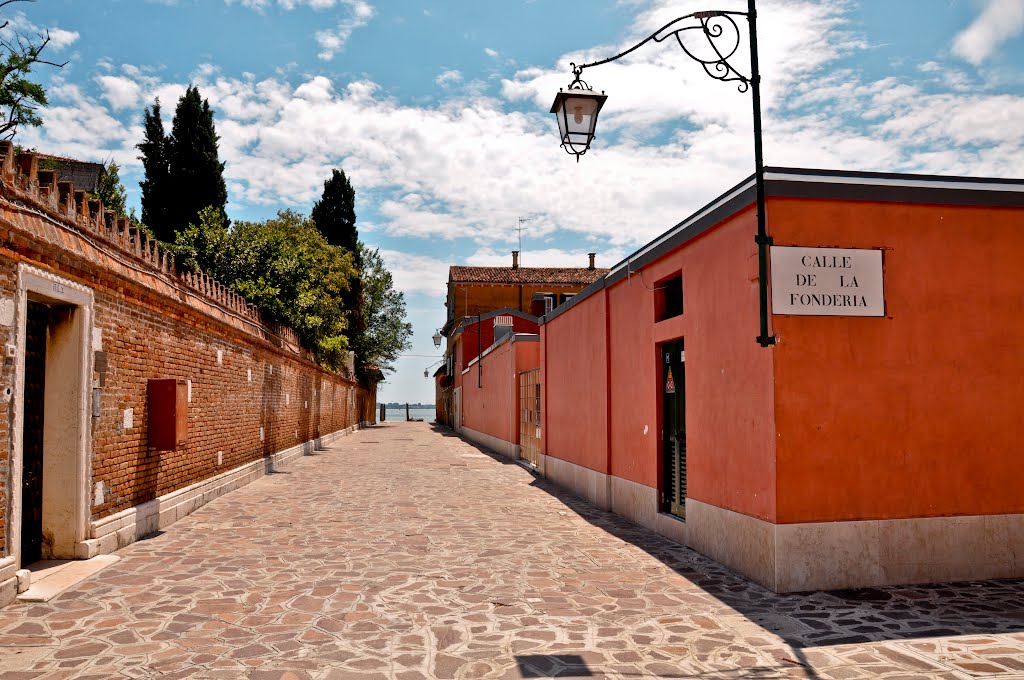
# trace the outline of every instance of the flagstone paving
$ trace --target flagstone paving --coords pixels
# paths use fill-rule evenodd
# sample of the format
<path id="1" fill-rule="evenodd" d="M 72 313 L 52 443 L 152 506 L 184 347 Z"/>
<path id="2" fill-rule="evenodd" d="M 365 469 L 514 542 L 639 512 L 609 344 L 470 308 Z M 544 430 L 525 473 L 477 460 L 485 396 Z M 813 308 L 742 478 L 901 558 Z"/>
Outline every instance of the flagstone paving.
<path id="1" fill-rule="evenodd" d="M 0 610 L 0 678 L 150 678 L 357 679 L 606 677 L 611 678 L 1024 678 L 1024 581 L 988 582 L 779 596 L 741 579 L 706 558 L 556 491 L 518 466 L 489 455 L 427 423 L 385 423 L 338 441 L 335 445 L 215 501 L 157 535 L 121 550 L 121 561 L 46 604 L 15 604 Z"/>

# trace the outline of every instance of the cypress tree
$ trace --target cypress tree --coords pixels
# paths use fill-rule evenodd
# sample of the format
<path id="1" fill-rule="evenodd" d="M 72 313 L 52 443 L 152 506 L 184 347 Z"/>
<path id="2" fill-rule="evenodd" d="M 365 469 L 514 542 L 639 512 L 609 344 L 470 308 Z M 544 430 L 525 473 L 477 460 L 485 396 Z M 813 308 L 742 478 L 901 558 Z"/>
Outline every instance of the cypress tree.
<path id="1" fill-rule="evenodd" d="M 144 141 L 136 146 L 143 154 L 137 158 L 143 162 L 145 178 L 140 184 L 141 192 L 142 221 L 160 241 L 169 242 L 174 240 L 174 230 L 169 221 L 167 194 L 169 181 L 169 171 L 167 153 L 167 140 L 162 122 L 160 100 L 156 99 L 152 108 L 146 108 L 144 112 Z"/>
<path id="2" fill-rule="evenodd" d="M 311 215 L 319 230 L 330 244 L 343 247 L 352 253 L 358 265 L 360 258 L 358 243 L 358 232 L 355 225 L 356 217 L 354 206 L 355 192 L 343 170 L 334 169 L 331 178 L 324 183 L 324 189 L 321 200 L 315 203 Z"/>
<path id="3" fill-rule="evenodd" d="M 331 245 L 338 246 L 352 253 L 356 268 L 356 276 L 352 279 L 350 289 L 340 297 L 345 308 L 348 327 L 346 333 L 350 348 L 360 353 L 362 348 L 366 326 L 363 315 L 362 262 L 362 255 L 356 227 L 355 200 L 355 192 L 343 170 L 334 169 L 331 178 L 325 181 L 322 198 L 314 204 L 311 216 L 318 230 Z M 361 366 L 363 359 L 361 355 L 358 359 Z"/>
<path id="4" fill-rule="evenodd" d="M 207 100 L 201 98 L 197 87 L 190 86 L 178 102 L 168 143 L 169 188 L 168 193 L 168 212 L 172 228 L 176 231 L 183 229 L 190 224 L 198 224 L 200 212 L 209 206 L 223 213 L 227 202 L 227 191 L 223 176 L 224 163 L 218 162 L 218 136 L 215 130 L 212 111 Z"/>

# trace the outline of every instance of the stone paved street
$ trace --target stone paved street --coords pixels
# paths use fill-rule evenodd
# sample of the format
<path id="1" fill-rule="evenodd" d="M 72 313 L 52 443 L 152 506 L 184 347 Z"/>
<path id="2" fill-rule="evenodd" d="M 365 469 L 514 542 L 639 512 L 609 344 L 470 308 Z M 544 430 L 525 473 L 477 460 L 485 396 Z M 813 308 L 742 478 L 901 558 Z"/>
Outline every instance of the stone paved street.
<path id="1" fill-rule="evenodd" d="M 46 604 L 14 604 L 0 611 L 0 676 L 7 680 L 27 678 L 501 678 L 586 677 L 631 678 L 1024 678 L 1024 582 L 992 582 L 779 596 L 742 580 L 707 559 L 554 490 L 514 464 L 495 458 L 427 423 L 387 423 L 339 440 L 336 445 L 215 501 L 160 534 L 121 550 L 121 561 Z"/>

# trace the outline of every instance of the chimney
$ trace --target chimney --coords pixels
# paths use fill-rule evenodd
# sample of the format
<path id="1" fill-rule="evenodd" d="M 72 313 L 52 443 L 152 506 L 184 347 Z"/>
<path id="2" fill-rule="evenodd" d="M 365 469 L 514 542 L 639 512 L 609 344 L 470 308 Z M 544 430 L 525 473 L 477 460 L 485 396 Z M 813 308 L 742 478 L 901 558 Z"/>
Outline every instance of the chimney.
<path id="1" fill-rule="evenodd" d="M 519 255 L 519 251 L 512 251 L 512 268 L 516 270 L 519 266 L 518 261 Z"/>
<path id="2" fill-rule="evenodd" d="M 595 263 L 596 253 L 588 253 L 589 259 L 589 265 L 588 269 L 591 270 L 595 270 Z"/>

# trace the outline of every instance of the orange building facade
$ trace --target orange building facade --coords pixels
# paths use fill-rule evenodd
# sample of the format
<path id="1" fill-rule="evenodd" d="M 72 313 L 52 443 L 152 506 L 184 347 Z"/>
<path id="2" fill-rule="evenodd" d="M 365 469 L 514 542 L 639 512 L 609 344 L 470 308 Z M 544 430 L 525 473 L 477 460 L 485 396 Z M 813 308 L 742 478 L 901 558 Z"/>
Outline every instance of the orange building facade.
<path id="1" fill-rule="evenodd" d="M 906 583 L 1024 576 L 1024 457 L 1019 455 L 1018 424 L 1024 401 L 1024 275 L 1024 181 L 771 169 L 766 176 L 767 224 L 771 245 L 769 328 L 777 344 L 758 345 L 759 291 L 753 181 L 747 180 L 637 252 L 540 321 L 539 361 L 542 398 L 540 471 L 589 500 L 701 552 L 777 592 Z"/>
<path id="2" fill-rule="evenodd" d="M 596 267 L 596 254 L 590 253 L 588 267 L 522 267 L 519 263 L 519 251 L 512 251 L 511 267 L 490 267 L 450 266 L 446 305 L 448 318 L 440 330 L 446 341 L 444 364 L 434 373 L 437 421 L 457 429 L 461 428 L 461 392 L 462 374 L 474 357 L 491 347 L 495 338 L 495 323 L 511 322 L 510 332 L 536 334 L 539 316 L 565 302 L 585 287 L 604 276 L 609 270 Z"/>

